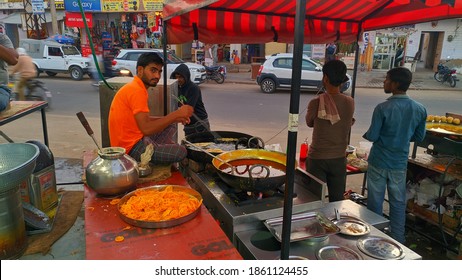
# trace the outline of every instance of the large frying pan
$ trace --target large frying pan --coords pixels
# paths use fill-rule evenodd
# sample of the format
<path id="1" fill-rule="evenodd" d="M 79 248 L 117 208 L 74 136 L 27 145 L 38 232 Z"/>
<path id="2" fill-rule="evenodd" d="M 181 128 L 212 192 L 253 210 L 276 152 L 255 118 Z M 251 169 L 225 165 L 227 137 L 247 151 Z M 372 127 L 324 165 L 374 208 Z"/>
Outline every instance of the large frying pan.
<path id="1" fill-rule="evenodd" d="M 248 134 L 238 132 L 226 131 L 211 131 L 207 132 L 202 132 L 189 135 L 185 137 L 185 140 L 194 144 L 199 143 L 203 143 L 212 142 L 216 144 L 222 144 L 221 147 L 225 147 L 229 151 L 236 149 L 237 145 L 241 145 L 247 148 L 256 148 L 264 146 L 260 139 Z M 187 148 L 188 158 L 197 162 L 204 163 L 212 163 L 212 157 L 206 153 L 201 150 L 190 146 L 182 140 L 182 144 Z M 210 153 L 214 155 L 218 155 L 224 151 L 210 151 Z"/>
<path id="2" fill-rule="evenodd" d="M 261 149 L 242 149 L 233 151 L 222 153 L 211 161 L 221 179 L 230 186 L 239 191 L 263 192 L 276 189 L 284 184 L 286 180 L 286 154 L 278 152 Z M 235 166 L 234 170 L 229 167 L 229 165 Z"/>

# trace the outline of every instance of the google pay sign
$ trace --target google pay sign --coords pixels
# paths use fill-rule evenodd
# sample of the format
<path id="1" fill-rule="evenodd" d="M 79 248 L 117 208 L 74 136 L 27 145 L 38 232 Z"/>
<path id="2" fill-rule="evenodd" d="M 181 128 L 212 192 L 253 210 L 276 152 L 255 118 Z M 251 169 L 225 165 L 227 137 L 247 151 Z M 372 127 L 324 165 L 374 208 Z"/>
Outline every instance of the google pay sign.
<path id="1" fill-rule="evenodd" d="M 83 10 L 86 11 L 101 11 L 101 0 L 81 0 Z M 66 11 L 75 12 L 80 12 L 78 1 L 79 0 L 64 0 L 64 6 Z"/>

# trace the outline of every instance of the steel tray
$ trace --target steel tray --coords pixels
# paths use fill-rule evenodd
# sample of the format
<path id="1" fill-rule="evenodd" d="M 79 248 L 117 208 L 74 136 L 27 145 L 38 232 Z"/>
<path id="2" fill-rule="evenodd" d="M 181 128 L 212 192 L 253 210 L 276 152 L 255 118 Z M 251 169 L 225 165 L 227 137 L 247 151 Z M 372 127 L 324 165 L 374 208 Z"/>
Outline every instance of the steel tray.
<path id="1" fill-rule="evenodd" d="M 327 237 L 328 235 L 335 234 L 340 232 L 340 228 L 327 218 L 320 212 L 309 212 L 297 214 L 292 216 L 290 242 L 298 241 L 313 238 Z M 284 218 L 280 217 L 264 220 L 264 224 L 275 238 L 280 242 L 282 241 L 282 231 L 283 219 Z"/>
<path id="2" fill-rule="evenodd" d="M 194 218 L 199 212 L 202 206 L 202 202 L 196 210 L 189 214 L 180 218 L 163 221 L 154 221 L 138 220 L 130 218 L 126 216 L 120 211 L 120 207 L 125 203 L 126 203 L 129 198 L 135 194 L 136 190 L 125 195 L 118 203 L 118 209 L 119 215 L 123 221 L 131 225 L 144 228 L 166 228 L 175 226 L 181 224 L 190 220 Z M 190 195 L 196 197 L 200 201 L 202 201 L 202 196 L 198 192 L 193 189 L 178 185 L 157 185 L 153 186 L 150 186 L 142 189 L 155 189 L 161 191 L 167 187 L 172 186 L 174 191 L 179 191 L 184 192 Z"/>

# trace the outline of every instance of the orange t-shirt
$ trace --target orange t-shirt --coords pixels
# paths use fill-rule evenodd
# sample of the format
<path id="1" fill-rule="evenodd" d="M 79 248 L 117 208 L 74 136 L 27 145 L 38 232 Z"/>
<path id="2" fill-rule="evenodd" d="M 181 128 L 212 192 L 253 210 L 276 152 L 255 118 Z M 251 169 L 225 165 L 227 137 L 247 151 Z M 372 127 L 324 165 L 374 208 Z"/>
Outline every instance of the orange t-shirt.
<path id="1" fill-rule="evenodd" d="M 138 127 L 135 118 L 135 114 L 142 112 L 149 112 L 148 101 L 148 93 L 143 82 L 136 75 L 133 80 L 133 81 L 123 86 L 116 94 L 113 100 L 110 108 L 108 125 L 109 129 L 110 142 L 112 147 L 122 147 L 126 149 L 126 153 L 128 154 L 135 144 L 144 136 Z"/>

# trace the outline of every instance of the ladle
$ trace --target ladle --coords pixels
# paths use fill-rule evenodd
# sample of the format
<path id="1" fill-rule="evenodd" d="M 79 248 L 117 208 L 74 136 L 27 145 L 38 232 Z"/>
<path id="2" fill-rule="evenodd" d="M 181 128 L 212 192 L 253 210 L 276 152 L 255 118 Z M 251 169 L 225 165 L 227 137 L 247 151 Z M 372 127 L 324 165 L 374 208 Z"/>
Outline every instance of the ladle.
<path id="1" fill-rule="evenodd" d="M 87 120 L 82 112 L 75 113 L 86 130 L 88 134 L 93 140 L 97 147 L 99 152 L 102 153 L 101 149 L 94 136 L 94 133 Z"/>

